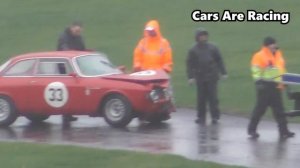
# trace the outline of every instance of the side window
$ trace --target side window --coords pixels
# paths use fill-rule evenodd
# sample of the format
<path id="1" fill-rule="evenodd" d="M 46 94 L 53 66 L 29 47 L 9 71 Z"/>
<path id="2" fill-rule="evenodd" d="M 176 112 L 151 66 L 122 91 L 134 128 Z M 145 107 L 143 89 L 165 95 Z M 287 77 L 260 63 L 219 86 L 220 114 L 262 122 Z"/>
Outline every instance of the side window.
<path id="1" fill-rule="evenodd" d="M 37 71 L 37 75 L 56 75 L 54 76 L 61 75 L 67 75 L 74 71 L 72 70 L 68 60 L 61 58 L 42 58 L 44 59 L 40 59 L 40 61 L 38 65 Z"/>
<path id="2" fill-rule="evenodd" d="M 36 60 L 34 59 L 30 59 L 32 60 L 26 60 L 20 61 L 16 63 L 5 72 L 4 76 L 25 76 L 32 75 L 33 69 L 34 71 L 34 67 Z"/>

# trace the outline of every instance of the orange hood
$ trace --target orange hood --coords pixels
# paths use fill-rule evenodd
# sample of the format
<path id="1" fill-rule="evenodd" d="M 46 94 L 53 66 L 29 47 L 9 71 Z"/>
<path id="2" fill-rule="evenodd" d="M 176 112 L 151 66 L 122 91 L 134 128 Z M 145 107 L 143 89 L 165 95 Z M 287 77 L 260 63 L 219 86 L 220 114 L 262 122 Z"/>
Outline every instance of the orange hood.
<path id="1" fill-rule="evenodd" d="M 158 21 L 154 20 L 150 20 L 145 26 L 144 33 L 144 38 L 140 40 L 140 41 L 134 52 L 134 68 L 137 70 L 158 69 L 163 69 L 167 72 L 171 72 L 172 70 L 172 51 L 170 47 L 170 45 L 168 41 L 162 37 L 160 30 Z M 153 37 L 149 35 L 149 30 L 155 31 L 157 35 Z"/>
<path id="2" fill-rule="evenodd" d="M 144 33 L 144 37 L 147 38 L 153 38 L 158 39 L 162 38 L 160 30 L 159 22 L 156 20 L 152 20 L 148 22 L 147 22 L 145 26 Z M 146 29 L 148 28 L 153 28 L 157 35 L 156 37 L 150 37 L 148 34 Z"/>

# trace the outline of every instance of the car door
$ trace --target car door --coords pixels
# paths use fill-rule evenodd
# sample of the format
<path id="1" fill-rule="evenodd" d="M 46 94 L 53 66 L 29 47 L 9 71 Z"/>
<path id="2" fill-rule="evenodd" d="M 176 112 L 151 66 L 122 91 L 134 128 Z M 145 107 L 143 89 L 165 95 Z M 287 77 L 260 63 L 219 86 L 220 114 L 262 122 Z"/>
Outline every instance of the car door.
<path id="1" fill-rule="evenodd" d="M 19 112 L 23 113 L 24 112 L 29 111 L 30 107 L 29 103 L 29 99 L 31 92 L 29 91 L 30 83 L 32 79 L 33 76 L 33 72 L 37 61 L 37 59 L 24 59 L 15 62 L 9 67 L 5 70 L 2 76 L 1 81 L 1 92 L 5 92 L 4 93 L 9 95 L 14 102 Z"/>
<path id="2" fill-rule="evenodd" d="M 85 100 L 84 87 L 81 83 L 79 78 L 69 75 L 74 72 L 72 66 L 67 58 L 40 58 L 38 62 L 34 78 L 29 82 L 31 83 L 30 90 L 32 93 L 29 101 L 31 105 L 31 110 L 36 113 L 53 114 L 81 114 L 85 112 Z"/>

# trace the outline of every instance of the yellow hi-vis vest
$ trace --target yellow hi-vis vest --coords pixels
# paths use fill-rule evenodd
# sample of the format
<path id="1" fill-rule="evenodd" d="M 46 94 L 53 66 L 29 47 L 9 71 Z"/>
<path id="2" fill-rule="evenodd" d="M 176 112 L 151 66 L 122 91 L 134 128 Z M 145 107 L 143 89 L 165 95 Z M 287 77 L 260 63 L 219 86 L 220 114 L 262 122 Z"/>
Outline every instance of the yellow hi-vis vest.
<path id="1" fill-rule="evenodd" d="M 252 76 L 254 80 L 260 80 L 260 79 L 264 80 L 277 82 L 281 82 L 281 75 L 285 73 L 286 72 L 285 68 L 285 64 L 281 51 L 277 50 L 275 54 L 271 53 L 271 52 L 267 47 L 263 47 L 259 52 L 255 53 L 253 57 L 251 62 L 251 66 Z"/>

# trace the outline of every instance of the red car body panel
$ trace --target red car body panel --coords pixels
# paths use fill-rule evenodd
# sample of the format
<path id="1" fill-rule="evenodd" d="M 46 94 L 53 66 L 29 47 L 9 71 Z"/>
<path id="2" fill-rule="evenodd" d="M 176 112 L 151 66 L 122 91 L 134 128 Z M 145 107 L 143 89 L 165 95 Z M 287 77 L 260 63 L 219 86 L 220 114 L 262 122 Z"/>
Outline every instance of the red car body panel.
<path id="1" fill-rule="evenodd" d="M 169 85 L 169 76 L 163 71 L 149 71 L 130 74 L 117 74 L 92 77 L 87 77 L 79 75 L 74 76 L 70 75 L 66 76 L 37 76 L 34 74 L 26 76 L 4 76 L 5 71 L 19 61 L 29 59 L 50 58 L 63 58 L 69 61 L 77 74 L 73 59 L 77 57 L 96 53 L 92 52 L 66 51 L 54 51 L 52 52 L 46 52 L 25 54 L 12 58 L 6 68 L 0 72 L 0 94 L 9 96 L 13 101 L 20 115 L 25 115 L 31 113 L 44 114 L 49 115 L 66 114 L 85 115 L 96 116 L 101 115 L 100 107 L 102 102 L 108 95 L 116 93 L 120 94 L 126 97 L 131 104 L 134 111 L 140 113 L 155 113 L 160 112 L 169 113 L 171 110 L 162 107 L 172 105 L 171 98 L 165 97 L 154 103 L 148 96 L 151 91 L 156 87 L 167 89 Z M 63 84 L 67 87 L 68 95 L 67 101 L 62 107 L 56 107 L 50 106 L 45 99 L 45 90 L 48 84 L 57 82 Z M 53 93 L 53 96 L 60 96 L 59 93 Z"/>

